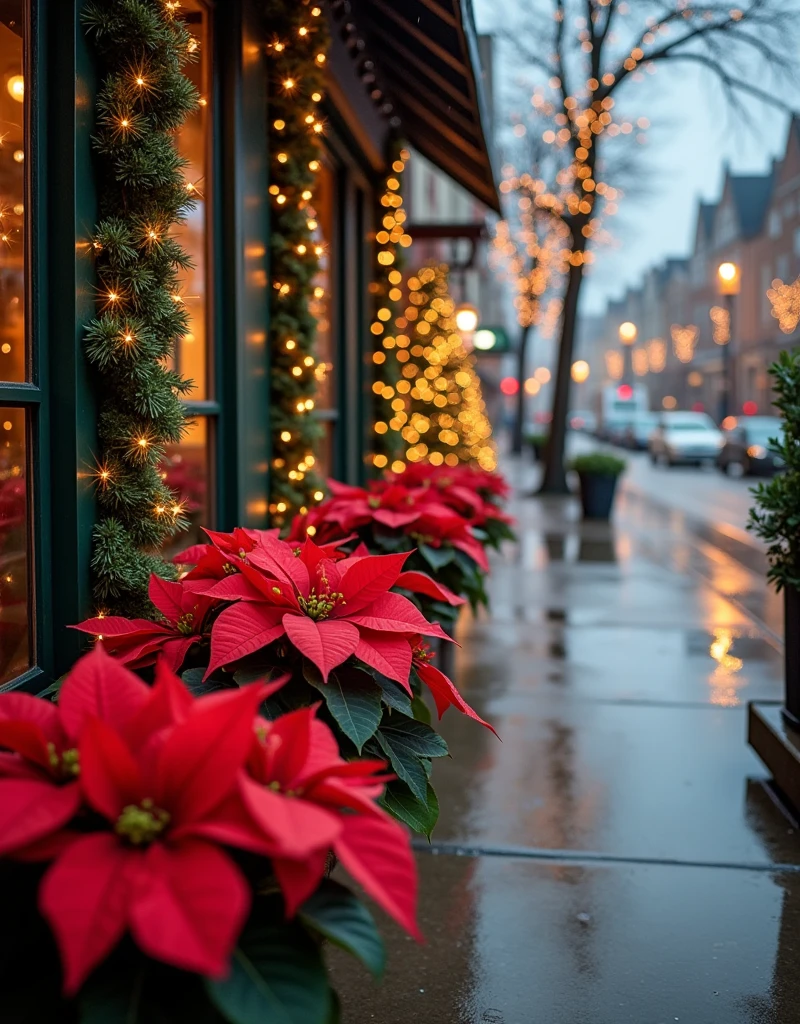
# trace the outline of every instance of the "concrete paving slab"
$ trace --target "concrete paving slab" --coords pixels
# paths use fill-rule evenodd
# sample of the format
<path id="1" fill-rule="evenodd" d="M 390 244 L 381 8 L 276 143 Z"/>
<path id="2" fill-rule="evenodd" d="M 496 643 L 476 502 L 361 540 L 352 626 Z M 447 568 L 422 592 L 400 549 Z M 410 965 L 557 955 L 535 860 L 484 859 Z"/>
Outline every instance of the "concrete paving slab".
<path id="1" fill-rule="evenodd" d="M 356 964 L 334 954 L 331 973 L 343 999 L 343 1024 L 676 1024 L 796 1024 L 800 1019 L 800 976 L 795 955 L 800 939 L 800 874 L 651 865 L 541 863 L 512 858 L 420 855 L 421 919 L 427 945 L 419 946 L 387 922 L 380 922 L 389 937 L 389 966 L 383 986 L 376 987 Z"/>

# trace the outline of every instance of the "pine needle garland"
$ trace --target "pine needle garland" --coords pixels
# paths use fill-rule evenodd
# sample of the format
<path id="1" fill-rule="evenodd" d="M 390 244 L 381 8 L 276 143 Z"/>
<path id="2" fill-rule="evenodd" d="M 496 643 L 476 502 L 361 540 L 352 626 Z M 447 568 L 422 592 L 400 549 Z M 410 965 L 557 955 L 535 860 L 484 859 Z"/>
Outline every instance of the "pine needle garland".
<path id="1" fill-rule="evenodd" d="M 92 241 L 98 281 L 98 314 L 86 329 L 86 356 L 96 369 L 100 404 L 98 431 L 101 446 L 95 474 L 101 518 L 94 530 L 93 589 L 99 611 L 135 617 L 153 612 L 146 592 L 151 573 L 174 579 L 176 569 L 156 553 L 168 538 L 188 525 L 180 499 L 163 483 L 160 464 L 168 445 L 179 442 L 186 430 L 181 399 L 193 386 L 170 367 L 176 342 L 188 330 L 188 314 L 179 294 L 179 274 L 192 265 L 186 253 L 169 232 L 174 224 L 183 221 L 194 203 L 182 172 L 186 163 L 176 151 L 174 133 L 197 105 L 198 95 L 181 68 L 196 56 L 197 42 L 174 13 L 178 5 L 158 0 L 102 0 L 85 8 L 84 24 L 95 45 L 101 68 L 94 147 L 98 156 L 100 216 Z"/>
<path id="2" fill-rule="evenodd" d="M 316 321 L 311 311 L 312 301 L 322 299 L 316 278 L 323 249 L 318 237 L 314 203 L 314 189 L 321 164 L 321 138 L 325 125 L 319 110 L 325 82 L 324 70 L 329 42 L 327 24 L 320 5 L 306 0 L 268 0 L 265 6 L 270 72 L 271 236 L 270 351 L 272 454 L 269 494 L 269 512 L 272 525 L 281 526 L 323 498 L 322 481 L 313 468 L 316 462 L 316 445 L 323 431 L 313 413 L 319 367 L 315 355 Z"/>

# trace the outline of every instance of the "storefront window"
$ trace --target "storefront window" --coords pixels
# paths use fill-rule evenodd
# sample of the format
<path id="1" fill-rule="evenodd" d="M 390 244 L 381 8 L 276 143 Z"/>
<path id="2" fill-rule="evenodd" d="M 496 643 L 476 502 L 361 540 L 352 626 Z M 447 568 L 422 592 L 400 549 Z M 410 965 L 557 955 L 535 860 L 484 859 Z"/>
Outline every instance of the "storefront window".
<path id="1" fill-rule="evenodd" d="M 5 683 L 31 668 L 31 638 L 29 626 L 30 592 L 29 535 L 29 520 L 26 482 L 28 461 L 26 413 L 23 408 L 1 407 L 0 412 L 0 683 Z"/>
<path id="2" fill-rule="evenodd" d="M 195 383 L 187 398 L 188 431 L 181 443 L 168 448 L 163 465 L 166 483 L 181 496 L 192 524 L 190 531 L 174 539 L 170 546 L 176 550 L 201 539 L 200 525 L 213 525 L 212 480 L 212 438 L 215 418 L 193 406 L 214 400 L 211 334 L 211 282 L 209 270 L 209 247 L 211 135 L 212 128 L 211 91 L 212 54 L 209 10 L 201 0 L 181 0 L 180 15 L 197 43 L 198 60 L 184 68 L 200 95 L 200 106 L 185 121 L 176 137 L 178 152 L 188 162 L 183 171 L 187 189 L 197 202 L 185 222 L 175 228 L 175 235 L 190 256 L 193 267 L 182 274 L 177 301 L 183 302 L 190 314 L 189 330 L 177 344 L 174 364 L 180 373 Z"/>
<path id="3" fill-rule="evenodd" d="M 318 446 L 318 469 L 323 476 L 334 475 L 334 442 L 336 423 L 335 335 L 333 325 L 333 298 L 332 249 L 334 242 L 335 172 L 327 164 L 323 163 L 317 179 L 312 215 L 316 223 L 314 234 L 315 242 L 323 249 L 319 259 L 319 268 L 314 281 L 314 293 L 309 309 L 317 321 L 316 338 L 317 376 L 318 386 L 316 401 L 317 415 L 322 422 L 325 434 Z"/>
<path id="4" fill-rule="evenodd" d="M 26 110 L 23 53 L 24 3 L 19 1 L 0 5 L 0 170 L 0 380 L 7 382 L 23 382 L 29 379 L 25 337 L 25 168 L 26 146 L 25 117 Z"/>
<path id="5" fill-rule="evenodd" d="M 0 5 L 0 380 L 13 391 L 13 385 L 30 381 L 30 350 L 27 329 L 26 302 L 28 286 L 26 239 L 28 192 L 26 169 L 30 155 L 27 129 L 28 101 L 26 19 L 25 0 L 7 0 Z M 33 663 L 32 574 L 30 560 L 30 515 L 28 481 L 30 412 L 25 408 L 26 394 L 21 388 L 19 404 L 0 407 L 0 685 L 8 682 L 30 669 Z"/>

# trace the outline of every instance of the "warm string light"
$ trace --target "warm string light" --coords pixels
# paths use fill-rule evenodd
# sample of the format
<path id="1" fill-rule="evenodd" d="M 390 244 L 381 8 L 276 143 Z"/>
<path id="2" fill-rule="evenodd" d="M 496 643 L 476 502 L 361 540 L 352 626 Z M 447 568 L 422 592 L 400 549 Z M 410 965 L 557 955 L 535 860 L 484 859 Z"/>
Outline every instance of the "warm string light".
<path id="1" fill-rule="evenodd" d="M 674 352 L 679 361 L 683 363 L 689 363 L 693 360 L 695 346 L 699 333 L 697 326 L 693 325 L 684 326 L 673 324 L 671 327 L 671 334 Z"/>
<path id="2" fill-rule="evenodd" d="M 385 413 L 374 425 L 375 434 L 386 435 L 390 430 L 399 433 L 404 444 L 403 459 L 411 463 L 425 460 L 434 465 L 456 465 L 460 462 L 474 462 L 486 469 L 495 468 L 496 457 L 473 358 L 467 354 L 455 323 L 455 305 L 447 290 L 447 267 L 425 267 L 408 281 L 408 306 L 394 320 L 395 335 L 382 338 L 383 355 L 391 353 L 396 371 L 392 384 L 381 378 L 373 383 L 373 392 L 387 404 Z M 373 466 L 381 470 L 389 464 L 389 455 L 379 451 L 372 459 Z M 400 473 L 404 467 L 404 461 L 396 458 L 391 467 Z M 384 324 L 379 314 L 373 324 Z M 387 360 L 373 360 L 382 367 Z"/>
<path id="3" fill-rule="evenodd" d="M 383 406 L 390 389 L 394 395 L 393 387 L 382 379 L 387 369 L 385 350 L 393 346 L 394 340 L 387 329 L 402 295 L 402 274 L 397 265 L 399 253 L 411 245 L 412 240 L 404 226 L 407 220 L 401 193 L 401 178 L 410 157 L 408 149 L 400 149 L 393 160 L 379 202 L 384 212 L 375 239 L 378 246 L 376 275 L 369 289 L 376 300 L 376 309 L 369 329 L 378 344 L 379 338 L 381 347 L 373 353 L 372 360 L 378 375 L 373 385 L 373 392 L 376 397 L 374 431 L 377 449 L 385 446 L 379 439 L 384 438 L 390 445 L 386 423 L 389 413 Z M 379 470 L 388 464 L 388 458 L 383 451 L 375 450 L 366 458 Z M 400 368 L 395 364 L 389 376 L 398 377 Z"/>
<path id="4" fill-rule="evenodd" d="M 273 204 L 272 303 L 275 322 L 281 325 L 272 336 L 272 399 L 275 409 L 268 512 L 273 525 L 282 526 L 290 515 L 313 504 L 320 482 L 313 472 L 317 460 L 312 448 L 317 430 L 312 420 L 317 385 L 328 369 L 316 360 L 312 351 L 314 336 L 308 324 L 308 314 L 319 323 L 327 317 L 325 285 L 318 277 L 318 266 L 325 256 L 325 242 L 318 237 L 320 228 L 315 202 L 318 174 L 323 170 L 318 141 L 324 133 L 325 123 L 318 109 L 324 97 L 321 69 L 328 34 L 321 7 L 287 3 L 273 18 L 275 34 L 267 46 L 275 89 L 271 127 L 272 170 L 269 191 Z"/>
<path id="5" fill-rule="evenodd" d="M 712 325 L 712 333 L 713 341 L 719 345 L 726 345 L 730 341 L 731 321 L 729 310 L 724 307 L 719 306 L 715 306 L 710 309 L 709 314 Z"/>
<path id="6" fill-rule="evenodd" d="M 771 315 L 778 321 L 778 325 L 781 331 L 786 334 L 793 334 L 800 320 L 800 277 L 793 283 L 789 284 L 777 279 L 773 280 L 771 288 L 767 290 L 766 294 L 771 306 Z"/>

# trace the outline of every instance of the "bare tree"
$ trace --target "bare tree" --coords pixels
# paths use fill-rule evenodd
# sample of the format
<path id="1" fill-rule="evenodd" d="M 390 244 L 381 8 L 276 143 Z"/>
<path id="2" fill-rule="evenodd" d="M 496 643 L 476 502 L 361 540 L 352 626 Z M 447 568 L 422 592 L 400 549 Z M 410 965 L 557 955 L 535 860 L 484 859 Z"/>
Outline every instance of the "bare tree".
<path id="1" fill-rule="evenodd" d="M 513 193 L 507 218 L 498 223 L 494 240 L 493 261 L 510 276 L 515 293 L 514 304 L 520 332 L 517 351 L 517 390 L 515 415 L 512 433 L 512 453 L 519 454 L 523 448 L 526 374 L 529 344 L 532 333 L 538 329 L 545 333 L 552 330 L 561 310 L 560 293 L 570 254 L 567 226 L 540 206 L 540 195 L 544 188 L 538 165 L 534 164 L 538 176 L 526 172 L 517 177 L 511 167 L 506 168 L 510 173 L 503 184 L 503 191 Z"/>
<path id="2" fill-rule="evenodd" d="M 602 229 L 603 214 L 613 211 L 622 190 L 614 185 L 614 169 L 606 151 L 609 140 L 635 136 L 638 126 L 615 113 L 616 103 L 629 84 L 666 63 L 699 65 L 718 81 L 737 119 L 747 119 L 749 98 L 789 110 L 782 94 L 793 73 L 799 14 L 796 0 L 740 0 L 740 4 L 716 2 L 692 3 L 688 0 L 523 0 L 521 23 L 505 33 L 525 70 L 538 75 L 541 83 L 531 98 L 542 140 L 552 148 L 552 158 L 539 163 L 549 169 L 537 194 L 536 205 L 566 227 L 570 256 L 566 278 L 551 422 L 542 493 L 568 493 L 564 458 L 570 382 L 580 296 L 587 264 L 594 259 L 593 245 Z M 754 75 L 754 63 L 761 70 L 758 79 Z"/>

